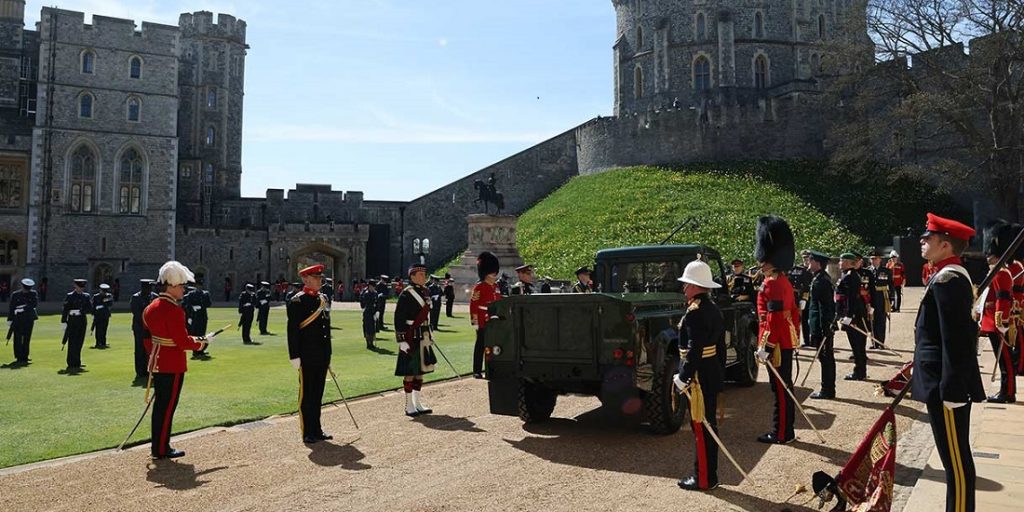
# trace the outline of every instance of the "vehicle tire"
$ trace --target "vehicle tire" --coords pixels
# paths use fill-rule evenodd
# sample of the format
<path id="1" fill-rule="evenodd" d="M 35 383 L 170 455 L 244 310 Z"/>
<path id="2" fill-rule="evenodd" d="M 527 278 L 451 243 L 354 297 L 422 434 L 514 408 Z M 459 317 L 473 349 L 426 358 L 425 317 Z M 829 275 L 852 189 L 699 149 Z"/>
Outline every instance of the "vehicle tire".
<path id="1" fill-rule="evenodd" d="M 727 378 L 736 384 L 743 387 L 749 387 L 754 385 L 757 381 L 759 370 L 759 366 L 756 360 L 756 348 L 757 344 L 756 333 L 748 329 L 745 342 L 737 344 L 735 348 L 737 357 L 737 362 L 727 370 Z"/>
<path id="2" fill-rule="evenodd" d="M 656 369 L 652 378 L 653 388 L 650 393 L 645 393 L 644 400 L 645 414 L 651 429 L 654 433 L 666 435 L 675 433 L 679 430 L 685 419 L 686 415 L 685 401 L 675 388 L 673 378 L 679 367 L 679 361 L 678 350 L 670 349 L 675 354 L 666 354 L 660 368 Z"/>
<path id="3" fill-rule="evenodd" d="M 519 388 L 518 411 L 519 418 L 525 423 L 537 423 L 542 422 L 550 418 L 556 403 L 557 393 L 544 387 L 521 379 Z"/>

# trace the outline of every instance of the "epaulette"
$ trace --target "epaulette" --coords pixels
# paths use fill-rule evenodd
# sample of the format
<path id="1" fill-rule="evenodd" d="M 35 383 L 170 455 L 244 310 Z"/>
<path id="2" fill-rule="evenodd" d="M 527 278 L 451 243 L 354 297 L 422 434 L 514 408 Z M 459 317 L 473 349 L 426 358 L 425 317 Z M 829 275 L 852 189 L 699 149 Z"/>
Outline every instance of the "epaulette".
<path id="1" fill-rule="evenodd" d="M 958 272 L 952 271 L 948 271 L 944 272 L 940 272 L 935 275 L 934 280 L 935 283 L 945 283 L 950 281 L 959 275 Z"/>
<path id="2" fill-rule="evenodd" d="M 298 302 L 301 300 L 301 296 L 305 293 L 301 291 L 297 291 L 299 292 L 294 293 L 291 298 L 290 301 L 294 302 Z"/>
<path id="3" fill-rule="evenodd" d="M 699 308 L 701 301 L 700 299 L 694 299 L 687 308 L 687 313 L 697 310 Z"/>

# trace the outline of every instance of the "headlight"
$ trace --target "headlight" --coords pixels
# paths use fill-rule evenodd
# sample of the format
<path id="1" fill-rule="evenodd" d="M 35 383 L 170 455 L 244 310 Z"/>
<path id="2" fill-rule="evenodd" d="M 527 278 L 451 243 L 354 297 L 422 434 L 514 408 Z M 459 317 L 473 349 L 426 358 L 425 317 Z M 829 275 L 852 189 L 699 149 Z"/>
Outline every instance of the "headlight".
<path id="1" fill-rule="evenodd" d="M 495 346 L 492 348 L 492 352 L 494 356 L 498 356 L 500 355 L 502 351 L 500 347 L 501 346 Z"/>

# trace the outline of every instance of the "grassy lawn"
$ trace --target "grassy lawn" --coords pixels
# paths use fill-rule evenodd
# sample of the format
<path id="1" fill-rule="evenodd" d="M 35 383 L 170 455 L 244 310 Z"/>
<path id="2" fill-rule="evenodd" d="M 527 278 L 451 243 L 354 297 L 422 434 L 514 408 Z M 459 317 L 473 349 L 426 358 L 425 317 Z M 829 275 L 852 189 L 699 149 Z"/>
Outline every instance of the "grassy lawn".
<path id="1" fill-rule="evenodd" d="M 66 365 L 60 342 L 62 332 L 58 315 L 43 316 L 36 324 L 31 345 L 31 366 L 0 369 L 0 468 L 117 446 L 129 431 L 143 409 L 144 387 L 133 387 L 134 371 L 130 313 L 117 313 L 110 322 L 107 350 L 89 349 L 95 338 L 88 336 L 81 354 L 86 371 L 77 375 L 58 374 Z M 253 327 L 254 339 L 263 345 L 242 346 L 239 332 L 233 329 L 219 336 L 210 349 L 210 361 L 189 360 L 181 401 L 175 416 L 174 431 L 178 433 L 215 425 L 233 424 L 297 410 L 297 377 L 287 358 L 284 309 L 271 309 L 269 330 L 278 335 L 258 337 L 255 322 Z M 393 376 L 396 350 L 393 331 L 379 332 L 376 345 L 387 352 L 376 353 L 366 350 L 361 329 L 361 317 L 358 311 L 333 311 L 332 316 L 334 330 L 332 365 L 348 398 L 401 387 L 400 378 Z M 460 372 L 470 373 L 474 335 L 465 314 L 449 319 L 441 316 L 438 338 L 441 348 Z M 220 308 L 210 310 L 210 330 L 238 322 L 235 308 Z M 427 380 L 450 378 L 453 374 L 443 359 Z M 132 438 L 132 444 L 147 441 L 150 435 L 148 418 Z M 338 400 L 337 391 L 329 382 L 325 392 L 325 402 Z M 0 361 L 13 362 L 13 345 L 5 345 Z"/>

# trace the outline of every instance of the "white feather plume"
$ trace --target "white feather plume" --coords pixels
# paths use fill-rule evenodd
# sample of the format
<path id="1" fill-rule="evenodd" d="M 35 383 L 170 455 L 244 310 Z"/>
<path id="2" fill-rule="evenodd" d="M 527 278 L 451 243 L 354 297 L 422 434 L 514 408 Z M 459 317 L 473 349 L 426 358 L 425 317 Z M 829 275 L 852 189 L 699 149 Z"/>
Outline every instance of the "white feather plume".
<path id="1" fill-rule="evenodd" d="M 159 273 L 158 282 L 172 286 L 182 285 L 195 280 L 193 272 L 189 270 L 186 266 L 177 261 L 169 261 L 160 268 Z"/>

